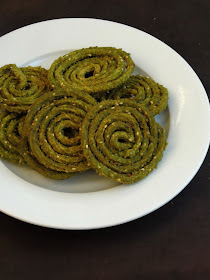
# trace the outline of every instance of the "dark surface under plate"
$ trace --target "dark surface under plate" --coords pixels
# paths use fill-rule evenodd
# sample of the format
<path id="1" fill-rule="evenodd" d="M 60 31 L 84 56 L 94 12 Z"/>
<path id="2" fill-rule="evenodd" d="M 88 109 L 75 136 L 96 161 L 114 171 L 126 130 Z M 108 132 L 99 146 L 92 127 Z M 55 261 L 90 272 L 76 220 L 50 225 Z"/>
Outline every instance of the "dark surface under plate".
<path id="1" fill-rule="evenodd" d="M 68 231 L 48 229 L 24 223 L 4 214 L 0 213 L 0 279 L 11 280 L 28 279 L 32 280 L 53 279 L 107 279 L 111 280 L 154 279 L 193 279 L 206 280 L 210 279 L 210 164 L 209 154 L 196 176 L 186 188 L 174 199 L 158 210 L 142 218 L 126 224 L 106 229 L 87 231 Z M 126 24 L 150 33 L 170 46 L 186 59 L 196 72 L 202 81 L 207 92 L 210 90 L 209 69 L 209 56 L 210 42 L 209 38 L 210 14 L 210 1 L 206 0 L 162 1 L 127 1 L 121 0 L 107 1 L 100 1 L 88 0 L 84 1 L 70 0 L 51 1 L 45 0 L 18 1 L 14 0 L 0 0 L 0 36 L 20 27 L 43 20 L 66 17 L 89 17 L 106 19 Z"/>

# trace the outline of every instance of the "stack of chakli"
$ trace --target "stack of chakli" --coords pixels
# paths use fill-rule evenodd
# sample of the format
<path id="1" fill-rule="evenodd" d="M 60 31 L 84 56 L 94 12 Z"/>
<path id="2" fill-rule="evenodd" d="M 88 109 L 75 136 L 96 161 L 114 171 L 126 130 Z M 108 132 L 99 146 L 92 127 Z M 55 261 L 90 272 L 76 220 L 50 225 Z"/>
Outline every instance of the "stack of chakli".
<path id="1" fill-rule="evenodd" d="M 14 64 L 6 65 L 0 68 L 0 157 L 14 163 L 28 165 L 44 176 L 53 179 L 65 179 L 76 175 L 92 167 L 98 174 L 122 183 L 131 183 L 141 180 L 156 168 L 163 155 L 166 145 L 166 139 L 164 130 L 155 120 L 154 116 L 160 113 L 167 107 L 168 97 L 168 90 L 150 78 L 139 75 L 132 75 L 135 65 L 129 54 L 122 50 L 110 47 L 91 47 L 71 52 L 55 60 L 48 71 L 40 67 L 29 67 L 19 68 Z"/>

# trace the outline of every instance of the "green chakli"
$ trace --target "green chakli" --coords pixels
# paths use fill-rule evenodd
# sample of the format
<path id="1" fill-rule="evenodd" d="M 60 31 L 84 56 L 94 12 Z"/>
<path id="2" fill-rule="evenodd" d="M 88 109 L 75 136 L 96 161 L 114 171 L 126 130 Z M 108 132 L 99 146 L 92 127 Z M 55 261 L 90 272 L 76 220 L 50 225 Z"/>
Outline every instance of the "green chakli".
<path id="1" fill-rule="evenodd" d="M 38 98 L 44 93 L 50 89 L 49 83 L 47 79 L 47 70 L 40 67 L 33 67 L 29 66 L 27 67 L 19 68 L 14 64 L 10 64 L 0 68 L 0 107 L 5 110 L 12 112 L 22 113 L 23 112 L 27 112 L 30 107 L 36 100 Z"/>
<path id="2" fill-rule="evenodd" d="M 148 175 L 157 165 L 161 159 L 166 146 L 166 140 L 164 130 L 160 125 L 156 123 L 153 115 L 146 107 L 136 103 L 138 102 L 125 99 L 119 100 L 111 100 L 103 101 L 94 106 L 92 110 L 87 115 L 84 120 L 82 127 L 82 144 L 85 156 L 90 165 L 101 175 L 117 181 L 121 183 L 133 183 L 142 179 Z"/>
<path id="3" fill-rule="evenodd" d="M 105 99 L 111 100 L 115 100 L 123 98 L 127 98 L 133 100 L 134 100 L 142 105 L 147 107 L 152 113 L 154 115 L 156 115 L 163 111 L 167 106 L 168 100 L 168 92 L 166 88 L 152 80 L 151 78 L 138 75 L 134 76 L 131 76 L 126 83 L 125 83 L 119 87 L 112 90 L 108 93 L 106 95 Z"/>
<path id="4" fill-rule="evenodd" d="M 91 47 L 77 50 L 58 58 L 51 66 L 48 74 L 48 78 L 50 83 L 53 88 L 63 88 L 72 90 L 76 96 L 78 92 L 88 93 L 92 95 L 98 94 L 112 89 L 117 87 L 128 80 L 134 70 L 134 63 L 129 54 L 119 49 L 108 47 Z"/>
<path id="5" fill-rule="evenodd" d="M 77 174 L 90 168 L 83 154 L 81 143 L 80 129 L 83 120 L 87 113 L 91 109 L 92 104 L 96 104 L 95 99 L 87 95 L 81 99 L 72 97 L 71 92 L 54 91 L 45 94 L 36 101 L 31 107 L 26 116 L 24 130 L 29 144 L 28 148 L 30 152 L 36 159 L 36 160 L 46 168 L 60 172 L 73 173 Z M 70 129 L 71 133 L 70 137 L 65 136 L 64 131 L 66 129 Z M 34 163 L 31 164 L 30 158 L 27 163 L 34 166 Z"/>

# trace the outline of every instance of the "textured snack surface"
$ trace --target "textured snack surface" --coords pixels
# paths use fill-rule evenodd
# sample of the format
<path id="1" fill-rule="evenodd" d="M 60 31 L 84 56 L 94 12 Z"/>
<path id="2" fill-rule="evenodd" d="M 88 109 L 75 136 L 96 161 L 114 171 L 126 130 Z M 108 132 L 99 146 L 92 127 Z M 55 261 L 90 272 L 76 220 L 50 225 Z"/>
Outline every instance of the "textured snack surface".
<path id="1" fill-rule="evenodd" d="M 38 161 L 34 155 L 32 154 L 28 140 L 25 136 L 22 140 L 21 147 L 21 148 L 23 152 L 23 156 L 26 163 L 29 166 L 45 177 L 52 179 L 59 180 L 61 180 L 69 178 L 74 176 L 78 174 L 79 173 L 69 173 L 56 171 L 46 167 Z"/>
<path id="2" fill-rule="evenodd" d="M 134 63 L 129 54 L 120 49 L 109 47 L 91 47 L 77 50 L 58 58 L 51 66 L 48 75 L 49 81 L 52 87 L 59 88 L 69 89 L 76 93 L 78 91 L 86 92 L 92 95 L 104 92 L 112 89 L 124 83 L 130 77 L 134 70 Z"/>
<path id="3" fill-rule="evenodd" d="M 82 172 L 90 168 L 89 167 L 83 153 L 81 145 L 80 129 L 83 119 L 92 106 L 90 103 L 82 100 L 71 97 L 71 93 L 54 91 L 45 94 L 37 100 L 29 110 L 25 120 L 24 131 L 29 143 L 29 149 L 38 162 L 46 168 L 61 172 L 72 173 Z M 86 97 L 89 101 L 89 98 L 93 101 L 92 102 L 96 103 L 95 99 Z M 30 165 L 30 160 L 28 164 Z"/>
<path id="4" fill-rule="evenodd" d="M 126 99 L 117 100 L 103 101 L 94 106 L 92 110 L 86 116 L 82 126 L 82 143 L 85 156 L 90 164 L 99 174 L 117 181 L 121 183 L 132 183 L 141 180 L 153 170 L 161 159 L 166 145 L 165 133 L 161 126 L 156 123 L 154 117 L 148 109 L 134 101 Z"/>
<path id="5" fill-rule="evenodd" d="M 133 100 L 134 100 L 142 105 L 146 106 L 153 114 L 153 115 L 157 115 L 167 107 L 168 99 L 168 92 L 166 88 L 152 80 L 151 78 L 138 75 L 134 76 L 131 76 L 128 81 L 119 87 L 115 89 L 114 89 L 108 93 L 106 99 L 111 99 L 109 100 L 116 99 L 127 98 Z"/>
<path id="6" fill-rule="evenodd" d="M 49 83 L 47 79 L 47 70 L 40 67 L 33 67 L 29 66 L 27 67 L 19 68 L 14 64 L 9 64 L 11 65 L 6 65 L 0 68 L 0 107 L 5 110 L 18 113 L 27 112 L 27 111 L 37 98 L 50 89 Z"/>
<path id="7" fill-rule="evenodd" d="M 22 155 L 20 147 L 21 147 L 21 133 L 22 125 L 24 121 L 25 115 L 20 115 L 15 113 L 11 113 L 6 111 L 4 111 L 0 113 L 0 157 L 1 157 L 14 163 L 23 164 L 25 164 L 25 162 Z"/>

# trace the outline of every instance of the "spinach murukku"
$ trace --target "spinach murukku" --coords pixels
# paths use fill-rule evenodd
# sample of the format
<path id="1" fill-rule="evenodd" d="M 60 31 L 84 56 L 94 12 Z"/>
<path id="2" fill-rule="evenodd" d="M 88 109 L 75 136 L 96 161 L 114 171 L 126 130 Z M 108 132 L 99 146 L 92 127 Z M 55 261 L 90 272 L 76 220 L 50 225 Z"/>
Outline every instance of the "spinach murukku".
<path id="1" fill-rule="evenodd" d="M 141 180 L 157 167 L 158 162 L 161 160 L 166 144 L 166 140 L 164 130 L 160 125 L 156 123 L 153 115 L 147 108 L 134 101 L 125 99 L 119 100 L 109 100 L 103 101 L 94 106 L 84 119 L 81 132 L 82 140 L 82 144 L 85 156 L 90 165 L 101 175 L 117 181 L 121 183 L 132 183 Z"/>
<path id="2" fill-rule="evenodd" d="M 28 139 L 29 147 L 28 149 L 38 162 L 49 169 L 61 172 L 72 173 L 82 172 L 90 168 L 83 154 L 81 143 L 80 129 L 82 124 L 82 122 L 87 113 L 93 106 L 89 103 L 90 98 L 95 105 L 96 101 L 94 99 L 86 96 L 87 101 L 77 98 L 73 98 L 71 93 L 54 91 L 45 94 L 36 101 L 31 107 L 26 117 L 24 127 L 25 135 Z M 30 159 L 27 161 L 30 166 Z"/>
<path id="3" fill-rule="evenodd" d="M 23 112 L 27 112 L 27 111 L 37 98 L 47 91 L 49 91 L 50 87 L 47 77 L 47 72 L 44 68 L 38 67 L 33 67 L 29 66 L 27 67 L 19 68 L 14 64 L 10 64 L 4 66 L 0 68 L 0 107 L 5 110 L 12 112 L 16 112 L 20 113 Z"/>
<path id="4" fill-rule="evenodd" d="M 25 115 L 20 115 L 15 113 L 11 113 L 7 111 L 4 111 L 0 113 L 0 157 L 5 159 L 14 163 L 23 164 L 25 164 L 21 151 L 21 135 L 22 125 L 24 121 Z"/>
<path id="5" fill-rule="evenodd" d="M 69 89 L 76 93 L 81 90 L 84 93 L 88 93 L 92 95 L 101 93 L 112 89 L 126 82 L 133 72 L 134 70 L 134 63 L 129 54 L 122 50 L 110 47 L 90 47 L 74 51 L 61 57 L 54 61 L 49 70 L 48 77 L 51 86 L 55 88 L 60 88 Z"/>
<path id="6" fill-rule="evenodd" d="M 123 98 L 127 98 L 133 100 L 140 103 L 145 106 L 155 115 L 159 114 L 162 111 L 167 107 L 168 99 L 168 92 L 166 88 L 161 85 L 160 85 L 150 78 L 149 77 L 145 77 L 138 75 L 134 75 L 136 76 L 131 76 L 126 83 L 125 83 L 121 86 L 112 90 L 106 95 L 106 99 L 111 100 L 115 99 L 114 100 Z"/>

